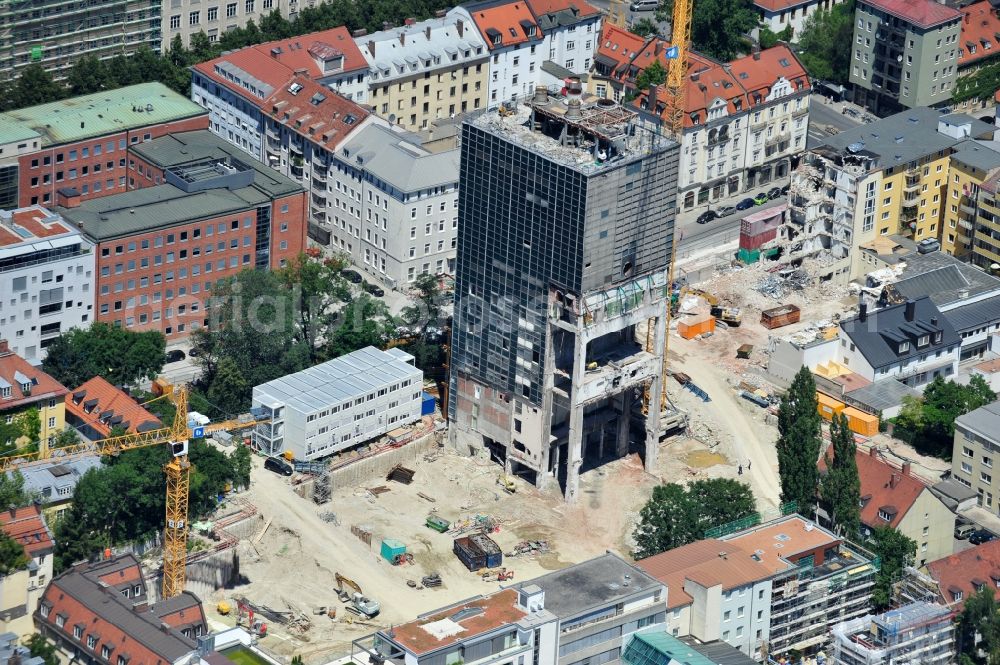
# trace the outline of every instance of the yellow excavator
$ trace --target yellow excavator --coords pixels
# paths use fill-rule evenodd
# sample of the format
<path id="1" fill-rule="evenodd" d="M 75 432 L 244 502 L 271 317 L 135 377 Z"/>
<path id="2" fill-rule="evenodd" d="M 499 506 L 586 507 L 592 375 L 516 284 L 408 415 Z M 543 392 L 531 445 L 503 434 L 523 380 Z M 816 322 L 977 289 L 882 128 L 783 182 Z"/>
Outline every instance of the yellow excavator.
<path id="1" fill-rule="evenodd" d="M 369 598 L 364 595 L 360 586 L 351 579 L 336 572 L 335 577 L 337 584 L 336 590 L 338 597 L 341 601 L 350 605 L 359 613 L 369 618 L 377 616 L 380 611 L 380 603 L 373 599 Z M 346 589 L 350 589 L 353 593 L 350 592 Z"/>

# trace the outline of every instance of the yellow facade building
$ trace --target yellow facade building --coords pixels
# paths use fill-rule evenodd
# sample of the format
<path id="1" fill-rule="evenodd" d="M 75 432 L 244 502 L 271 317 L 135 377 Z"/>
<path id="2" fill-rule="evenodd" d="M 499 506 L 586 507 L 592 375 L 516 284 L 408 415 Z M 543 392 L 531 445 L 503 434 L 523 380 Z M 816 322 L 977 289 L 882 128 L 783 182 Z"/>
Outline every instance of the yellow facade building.
<path id="1" fill-rule="evenodd" d="M 52 443 L 57 435 L 65 426 L 65 407 L 64 398 L 68 391 L 64 386 L 50 376 L 11 351 L 6 340 L 0 340 L 0 450 L 7 450 L 33 443 L 34 433 L 30 432 L 32 413 L 37 410 L 40 425 L 38 433 L 38 441 Z"/>
<path id="2" fill-rule="evenodd" d="M 1000 167 L 1000 153 L 986 145 L 972 141 L 967 141 L 956 146 L 956 150 L 951 156 L 941 241 L 942 250 L 958 257 L 965 257 L 972 254 L 978 205 L 982 195 L 982 186 L 994 171 Z"/>
<path id="3" fill-rule="evenodd" d="M 981 187 L 978 196 L 974 230 L 975 236 L 970 259 L 972 263 L 994 274 L 1000 274 L 1000 169 L 993 169 Z"/>

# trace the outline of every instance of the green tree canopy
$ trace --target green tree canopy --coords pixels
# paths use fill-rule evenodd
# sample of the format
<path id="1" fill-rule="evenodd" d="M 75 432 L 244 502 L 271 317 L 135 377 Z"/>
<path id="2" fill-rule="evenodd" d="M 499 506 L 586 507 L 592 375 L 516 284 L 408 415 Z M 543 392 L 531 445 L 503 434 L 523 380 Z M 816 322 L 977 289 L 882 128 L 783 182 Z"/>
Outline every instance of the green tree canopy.
<path id="1" fill-rule="evenodd" d="M 0 456 L 36 451 L 41 429 L 41 422 L 38 407 L 29 407 L 11 415 L 12 419 L 10 423 L 6 423 L 6 418 L 0 420 Z M 19 442 L 23 445 L 19 448 Z"/>
<path id="2" fill-rule="evenodd" d="M 631 32 L 641 37 L 648 37 L 658 34 L 659 29 L 657 23 L 648 18 L 645 17 L 632 24 L 631 28 Z"/>
<path id="3" fill-rule="evenodd" d="M 634 555 L 638 560 L 703 538 L 706 529 L 740 519 L 754 513 L 755 507 L 753 496 L 749 486 L 732 479 L 707 479 L 694 482 L 687 489 L 675 483 L 660 485 L 654 488 L 652 496 L 640 512 L 640 519 L 634 534 L 636 545 Z"/>
<path id="4" fill-rule="evenodd" d="M 25 482 L 24 476 L 17 469 L 6 473 L 0 474 L 0 510 L 7 509 L 11 507 L 23 507 L 29 505 L 32 501 L 32 496 L 24 490 Z"/>
<path id="5" fill-rule="evenodd" d="M 801 514 L 809 516 L 815 503 L 818 481 L 818 463 L 821 446 L 821 420 L 818 411 L 815 381 L 809 369 L 803 366 L 794 378 L 789 390 L 782 396 L 778 412 L 778 423 L 779 437 L 776 445 L 781 486 L 781 501 L 786 502 L 795 501 Z"/>
<path id="6" fill-rule="evenodd" d="M 28 565 L 29 559 L 25 552 L 24 547 L 4 532 L 0 531 L 0 577 L 4 577 L 13 572 L 24 569 Z"/>
<path id="7" fill-rule="evenodd" d="M 811 76 L 841 84 L 849 83 L 851 48 L 853 40 L 854 10 L 854 0 L 849 0 L 842 4 L 838 4 L 828 11 L 820 10 L 808 17 L 798 38 L 798 53 L 803 65 Z"/>
<path id="8" fill-rule="evenodd" d="M 956 636 L 959 656 L 959 664 L 964 665 L 1000 665 L 1000 607 L 997 603 L 993 590 L 988 587 L 974 593 L 966 599 L 959 617 Z"/>
<path id="9" fill-rule="evenodd" d="M 108 70 L 105 62 L 92 55 L 88 55 L 76 61 L 68 74 L 66 82 L 69 96 L 76 96 L 88 94 L 111 88 L 113 81 L 111 74 Z"/>
<path id="10" fill-rule="evenodd" d="M 65 386 L 73 389 L 95 376 L 102 376 L 111 383 L 117 385 L 131 385 L 143 379 L 154 379 L 161 371 L 165 361 L 165 337 L 158 331 L 135 332 L 108 324 L 95 322 L 88 329 L 74 328 L 64 333 L 49 346 L 47 355 L 42 365 L 43 370 Z"/>
<path id="11" fill-rule="evenodd" d="M 954 424 L 957 417 L 995 401 L 997 396 L 981 376 L 975 374 L 967 385 L 962 385 L 938 376 L 928 385 L 920 398 L 905 397 L 903 408 L 895 420 L 897 436 L 912 443 L 920 452 L 937 456 L 950 461 L 954 439 Z"/>
<path id="12" fill-rule="evenodd" d="M 761 26 L 759 30 L 759 44 L 762 49 L 767 49 L 777 45 L 780 42 L 790 42 L 794 32 L 791 24 L 789 24 L 784 29 L 777 33 L 774 32 L 766 25 Z"/>
<path id="13" fill-rule="evenodd" d="M 912 565 L 916 551 L 917 543 L 889 525 L 875 528 L 871 538 L 871 548 L 874 554 L 879 557 L 881 563 L 873 592 L 872 601 L 876 608 L 880 610 L 888 608 L 892 602 L 893 584 L 900 580 L 907 566 Z"/>
<path id="14" fill-rule="evenodd" d="M 45 665 L 59 665 L 59 660 L 56 646 L 38 633 L 34 633 L 28 639 L 25 644 L 33 656 L 38 657 L 43 659 Z"/>
<path id="15" fill-rule="evenodd" d="M 636 86 L 640 91 L 644 91 L 653 85 L 661 85 L 666 81 L 667 75 L 667 69 L 657 60 L 655 60 L 643 70 L 639 74 L 636 78 Z"/>
<path id="16" fill-rule="evenodd" d="M 827 473 L 822 483 L 822 497 L 838 533 L 849 538 L 856 538 L 860 529 L 860 481 L 856 460 L 856 449 L 853 433 L 850 429 L 847 417 L 841 414 L 835 414 L 831 422 L 830 429 L 831 447 L 833 451 L 832 461 L 827 457 Z"/>

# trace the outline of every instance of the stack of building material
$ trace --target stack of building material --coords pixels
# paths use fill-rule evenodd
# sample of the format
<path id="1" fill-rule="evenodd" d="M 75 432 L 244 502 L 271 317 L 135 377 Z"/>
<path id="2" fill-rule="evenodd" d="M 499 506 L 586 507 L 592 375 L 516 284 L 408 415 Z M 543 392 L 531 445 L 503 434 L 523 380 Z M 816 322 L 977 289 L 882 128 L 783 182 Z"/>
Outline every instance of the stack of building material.
<path id="1" fill-rule="evenodd" d="M 415 471 L 404 467 L 400 465 L 395 465 L 387 475 L 387 480 L 392 480 L 407 485 L 411 483 L 415 474 Z"/>

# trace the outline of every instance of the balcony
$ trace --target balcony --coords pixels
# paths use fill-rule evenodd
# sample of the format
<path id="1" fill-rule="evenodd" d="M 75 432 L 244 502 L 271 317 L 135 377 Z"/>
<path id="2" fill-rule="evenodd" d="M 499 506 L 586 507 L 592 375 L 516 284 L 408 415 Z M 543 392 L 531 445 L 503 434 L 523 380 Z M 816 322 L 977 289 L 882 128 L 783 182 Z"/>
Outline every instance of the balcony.
<path id="1" fill-rule="evenodd" d="M 314 192 L 311 196 L 311 202 L 313 206 L 316 206 L 321 208 L 325 208 L 327 204 L 327 200 L 325 195 L 320 195 Z"/>
<path id="2" fill-rule="evenodd" d="M 917 220 L 917 215 L 916 208 L 903 208 L 900 215 L 900 222 L 905 223 L 913 222 Z"/>
<path id="3" fill-rule="evenodd" d="M 959 208 L 961 212 L 969 216 L 974 218 L 976 215 L 976 208 L 972 205 L 962 202 L 964 203 L 960 203 Z"/>
<path id="4" fill-rule="evenodd" d="M 797 118 L 802 117 L 808 115 L 809 111 L 808 106 L 795 110 L 791 114 L 793 118 Z"/>
<path id="5" fill-rule="evenodd" d="M 295 178 L 302 179 L 304 175 L 304 170 L 300 159 L 297 163 L 293 162 L 290 166 L 290 175 Z"/>
<path id="6" fill-rule="evenodd" d="M 903 198 L 902 203 L 902 208 L 916 208 L 919 204 L 920 200 L 920 196 L 908 196 Z"/>

